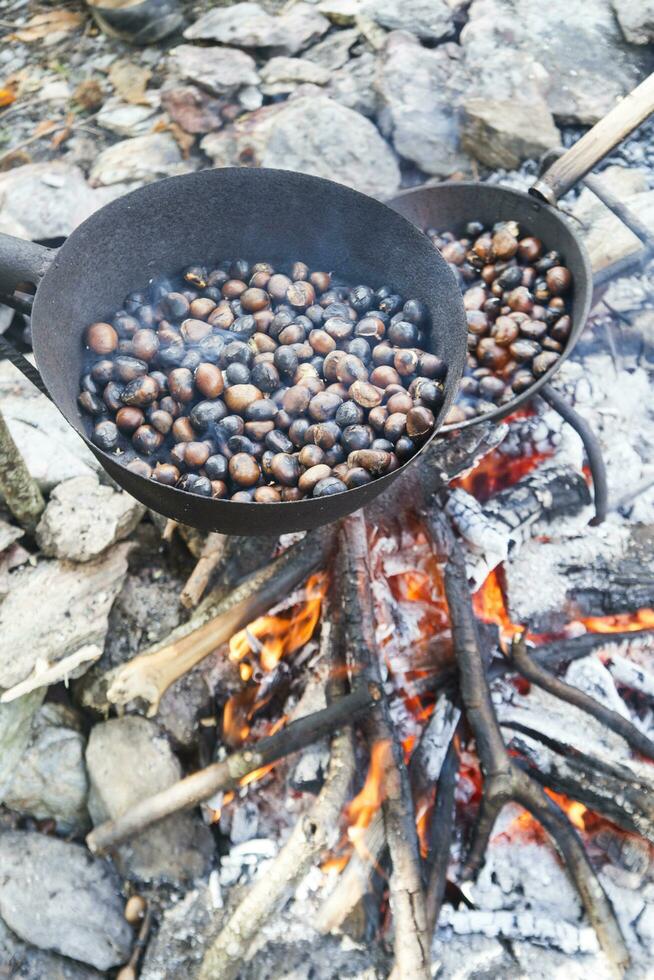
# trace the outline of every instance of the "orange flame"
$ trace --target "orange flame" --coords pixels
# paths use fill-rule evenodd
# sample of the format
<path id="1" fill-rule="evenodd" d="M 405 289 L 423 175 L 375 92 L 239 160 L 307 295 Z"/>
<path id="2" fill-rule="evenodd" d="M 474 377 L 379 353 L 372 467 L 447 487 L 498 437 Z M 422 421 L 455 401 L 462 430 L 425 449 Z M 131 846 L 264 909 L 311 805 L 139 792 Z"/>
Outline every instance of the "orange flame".
<path id="1" fill-rule="evenodd" d="M 306 598 L 297 610 L 293 610 L 291 615 L 262 616 L 234 635 L 229 641 L 230 659 L 237 662 L 257 653 L 261 667 L 268 672 L 274 669 L 283 657 L 293 653 L 311 639 L 320 615 L 322 600 L 326 591 L 327 579 L 325 574 L 319 573 L 310 577 L 306 585 Z"/>
<path id="2" fill-rule="evenodd" d="M 592 813 L 585 805 L 564 795 L 545 787 L 545 793 L 561 808 L 575 828 L 582 832 L 586 830 L 586 816 Z M 523 810 L 502 833 L 509 836 L 515 833 L 521 833 L 543 837 L 544 832 L 542 827 L 529 811 Z"/>
<path id="3" fill-rule="evenodd" d="M 588 632 L 602 633 L 623 632 L 634 632 L 654 628 L 654 610 L 650 608 L 642 608 L 633 613 L 626 613 L 603 617 L 590 617 L 579 620 L 586 628 Z"/>
<path id="4" fill-rule="evenodd" d="M 241 679 L 246 683 L 253 679 L 257 662 L 260 669 L 267 673 L 274 670 L 284 656 L 289 656 L 302 647 L 311 639 L 320 617 L 321 605 L 327 586 L 327 577 L 323 572 L 310 577 L 306 583 L 304 600 L 280 614 L 262 616 L 231 637 L 229 644 L 229 656 L 232 661 L 238 662 Z M 230 746 L 240 745 L 250 734 L 250 721 L 257 710 L 265 704 L 265 699 L 259 700 L 259 684 L 254 682 L 228 699 L 223 710 L 223 737 Z"/>

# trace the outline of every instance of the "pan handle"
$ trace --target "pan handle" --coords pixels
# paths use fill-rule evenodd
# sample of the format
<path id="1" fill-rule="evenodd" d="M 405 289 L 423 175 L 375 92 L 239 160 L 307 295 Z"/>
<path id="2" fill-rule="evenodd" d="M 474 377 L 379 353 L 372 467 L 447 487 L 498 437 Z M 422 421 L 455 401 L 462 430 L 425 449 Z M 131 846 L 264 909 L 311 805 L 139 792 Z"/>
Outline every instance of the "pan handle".
<path id="1" fill-rule="evenodd" d="M 636 88 L 622 99 L 616 106 L 553 164 L 530 189 L 529 193 L 552 205 L 601 160 L 619 143 L 654 111 L 654 72 Z"/>
<path id="2" fill-rule="evenodd" d="M 11 294 L 16 286 L 22 282 L 29 282 L 38 285 L 56 255 L 56 251 L 26 240 L 20 239 L 0 232 L 0 293 L 6 293 Z"/>

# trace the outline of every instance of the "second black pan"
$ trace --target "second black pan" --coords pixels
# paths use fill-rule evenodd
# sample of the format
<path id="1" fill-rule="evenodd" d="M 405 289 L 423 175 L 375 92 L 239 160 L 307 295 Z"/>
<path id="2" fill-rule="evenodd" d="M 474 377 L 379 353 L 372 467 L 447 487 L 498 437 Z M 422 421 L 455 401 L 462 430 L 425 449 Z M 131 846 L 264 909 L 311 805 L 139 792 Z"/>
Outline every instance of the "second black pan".
<path id="1" fill-rule="evenodd" d="M 406 190 L 389 201 L 390 206 L 424 230 L 430 228 L 462 234 L 467 222 L 478 220 L 489 226 L 508 220 L 518 221 L 522 235 L 532 235 L 542 240 L 546 251 L 557 250 L 573 276 L 572 327 L 565 349 L 557 362 L 525 391 L 493 411 L 443 427 L 441 431 L 464 428 L 488 420 L 498 420 L 513 412 L 546 385 L 572 351 L 585 325 L 591 304 L 593 289 L 592 269 L 585 246 L 567 218 L 556 207 L 556 201 L 630 132 L 654 111 L 654 74 L 627 96 L 603 119 L 553 164 L 528 193 L 480 182 L 447 182 Z"/>
<path id="2" fill-rule="evenodd" d="M 203 498 L 136 475 L 90 442 L 77 403 L 84 330 L 92 322 L 103 319 L 121 307 L 126 293 L 143 288 L 151 277 L 175 273 L 187 265 L 238 257 L 285 266 L 298 258 L 316 269 L 328 269 L 345 282 L 392 286 L 395 292 L 424 301 L 431 313 L 430 348 L 448 363 L 444 402 L 436 422 L 436 431 L 453 401 L 462 373 L 466 347 L 466 325 L 461 294 L 450 268 L 422 231 L 382 203 L 331 181 L 282 170 L 224 168 L 171 178 L 134 191 L 102 208 L 77 228 L 57 252 L 0 234 L 0 292 L 11 292 L 20 281 L 38 284 L 32 311 L 32 335 L 36 362 L 49 396 L 116 482 L 151 509 L 201 530 L 250 535 L 309 529 L 341 518 L 366 504 L 393 482 L 406 466 L 361 487 L 328 497 L 281 503 L 245 503 Z"/>

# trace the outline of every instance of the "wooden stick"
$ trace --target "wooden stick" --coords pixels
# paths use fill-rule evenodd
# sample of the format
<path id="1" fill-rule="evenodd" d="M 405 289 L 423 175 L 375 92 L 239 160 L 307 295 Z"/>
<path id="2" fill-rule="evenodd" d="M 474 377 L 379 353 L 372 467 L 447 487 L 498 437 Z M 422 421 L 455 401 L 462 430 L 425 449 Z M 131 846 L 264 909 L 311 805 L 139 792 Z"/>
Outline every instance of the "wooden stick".
<path id="1" fill-rule="evenodd" d="M 525 640 L 525 632 L 513 638 L 510 653 L 510 661 L 517 671 L 530 682 L 540 687 L 547 692 L 593 716 L 602 724 L 625 739 L 634 750 L 650 758 L 654 758 L 654 743 L 629 720 L 579 689 L 568 684 L 540 666 L 532 659 L 527 651 Z"/>
<path id="2" fill-rule="evenodd" d="M 4 499 L 9 509 L 19 524 L 28 530 L 33 531 L 45 506 L 42 495 L 36 481 L 32 478 L 4 419 L 0 412 L 0 494 Z"/>
<path id="3" fill-rule="evenodd" d="M 208 585 L 212 574 L 223 556 L 228 536 L 223 534 L 215 533 L 209 533 L 192 573 L 187 580 L 180 595 L 180 602 L 187 608 L 193 608 L 198 604 Z"/>
<path id="4" fill-rule="evenodd" d="M 402 750 L 394 733 L 385 699 L 382 710 L 363 722 L 370 745 L 387 740 L 392 747 L 382 778 L 386 793 L 383 808 L 385 829 L 392 865 L 390 895 L 394 918 L 394 937 L 395 967 L 401 980 L 430 980 L 430 952 L 415 819 L 408 775 L 402 759 Z M 346 518 L 342 525 L 339 561 L 344 589 L 344 617 L 349 657 L 361 669 L 360 680 L 376 683 L 382 690 L 378 651 L 374 644 L 374 623 L 365 521 L 362 511 Z"/>
<path id="5" fill-rule="evenodd" d="M 254 771 L 317 741 L 334 730 L 366 713 L 378 704 L 381 696 L 378 688 L 371 684 L 361 687 L 322 710 L 297 720 L 275 734 L 237 751 L 221 762 L 215 763 L 175 783 L 166 789 L 145 799 L 114 820 L 107 821 L 95 828 L 85 839 L 91 853 L 103 853 L 173 813 L 196 805 L 218 792 L 236 788 L 243 778 Z"/>
<path id="6" fill-rule="evenodd" d="M 262 569 L 250 575 L 226 597 L 216 603 L 211 594 L 198 608 L 189 622 L 174 630 L 167 639 L 140 654 L 127 663 L 107 673 L 106 678 L 108 703 L 124 705 L 139 697 L 151 704 L 148 716 L 156 714 L 161 697 L 171 684 L 230 638 L 235 633 L 267 610 L 321 566 L 332 542 L 333 532 L 328 528 L 312 532 Z"/>
<path id="7" fill-rule="evenodd" d="M 324 849 L 328 847 L 339 819 L 355 770 L 355 761 L 352 732 L 349 727 L 337 733 L 332 740 L 330 763 L 325 782 L 313 806 L 297 823 L 287 842 L 275 859 L 257 879 L 206 952 L 198 976 L 198 980 L 236 980 L 250 947 L 256 935 L 306 874 Z M 323 618 L 321 633 L 321 658 L 335 667 L 344 666 L 339 654 L 341 642 L 333 585 Z M 332 670 L 326 685 L 327 704 L 337 704 L 345 695 L 346 687 L 342 670 Z"/>
<path id="8" fill-rule="evenodd" d="M 615 969 L 621 973 L 629 966 L 629 956 L 621 930 L 610 903 L 589 861 L 579 837 L 563 812 L 543 791 L 540 786 L 516 765 L 508 755 L 491 699 L 482 659 L 463 557 L 453 540 L 445 572 L 445 589 L 451 617 L 455 652 L 459 671 L 461 695 L 465 714 L 473 732 L 484 778 L 482 801 L 474 838 L 463 872 L 464 880 L 474 877 L 481 866 L 494 824 L 502 808 L 513 799 L 527 809 L 549 834 L 574 882 L 601 945 Z"/>

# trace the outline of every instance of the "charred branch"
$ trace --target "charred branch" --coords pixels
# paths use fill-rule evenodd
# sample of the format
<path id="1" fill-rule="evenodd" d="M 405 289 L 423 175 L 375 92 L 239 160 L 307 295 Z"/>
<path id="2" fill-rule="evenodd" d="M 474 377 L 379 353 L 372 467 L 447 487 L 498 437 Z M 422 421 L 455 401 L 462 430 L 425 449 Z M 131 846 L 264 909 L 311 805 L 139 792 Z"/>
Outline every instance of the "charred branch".
<path id="1" fill-rule="evenodd" d="M 455 650 L 459 671 L 461 695 L 465 714 L 473 732 L 484 778 L 483 795 L 474 838 L 463 871 L 463 878 L 469 879 L 475 876 L 481 866 L 494 824 L 502 808 L 514 800 L 529 811 L 548 833 L 574 882 L 602 947 L 617 970 L 623 971 L 629 963 L 629 955 L 614 912 L 589 861 L 579 837 L 563 812 L 528 774 L 520 769 L 508 755 L 492 702 L 480 652 L 475 621 L 463 558 L 459 549 L 452 543 L 445 572 L 445 588 L 451 617 Z"/>
<path id="2" fill-rule="evenodd" d="M 584 476 L 569 465 L 550 464 L 541 466 L 510 487 L 497 493 L 485 504 L 480 504 L 475 497 L 460 488 L 448 494 L 446 511 L 453 525 L 465 542 L 467 572 L 473 592 L 481 586 L 490 572 L 531 538 L 537 529 L 543 530 L 557 520 L 583 513 L 591 502 Z"/>
<path id="3" fill-rule="evenodd" d="M 395 971 L 402 980 L 428 980 L 430 973 L 430 949 L 414 812 L 408 775 L 402 756 L 402 751 L 394 732 L 387 703 L 382 698 L 382 710 L 364 720 L 364 728 L 370 746 L 385 741 L 392 750 L 386 754 L 386 767 L 381 779 L 387 793 L 383 805 L 384 824 L 391 862 L 390 895 L 394 918 Z M 344 587 L 344 626 L 349 660 L 354 666 L 355 683 L 372 683 L 382 689 L 379 655 L 374 643 L 374 623 L 365 519 L 361 511 L 343 521 L 339 554 L 339 571 Z"/>
<path id="4" fill-rule="evenodd" d="M 87 845 L 94 854 L 104 852 L 175 812 L 195 806 L 218 792 L 236 788 L 243 778 L 256 770 L 308 746 L 353 720 L 365 715 L 379 703 L 381 691 L 372 684 L 366 684 L 334 702 L 324 709 L 296 720 L 280 731 L 232 754 L 223 761 L 215 763 L 175 783 L 166 789 L 144 800 L 114 820 L 107 821 L 94 829 L 86 839 Z"/>
<path id="5" fill-rule="evenodd" d="M 429 935 L 433 934 L 440 915 L 444 897 L 454 827 L 455 807 L 455 793 L 460 761 L 454 738 L 449 744 L 437 783 L 435 804 L 430 828 L 429 845 L 428 876 L 426 901 Z"/>
<path id="6" fill-rule="evenodd" d="M 328 529 L 320 529 L 311 533 L 276 559 L 248 577 L 226 597 L 222 597 L 222 590 L 220 586 L 205 599 L 187 623 L 174 630 L 166 640 L 143 652 L 129 662 L 109 672 L 106 676 L 108 702 L 123 705 L 139 697 L 150 704 L 149 716 L 156 714 L 160 699 L 171 684 L 254 619 L 263 614 L 322 565 L 332 543 L 332 532 Z"/>
<path id="7" fill-rule="evenodd" d="M 510 651 L 510 661 L 517 671 L 531 683 L 540 687 L 549 693 L 593 716 L 602 724 L 624 738 L 633 750 L 654 759 L 654 743 L 629 720 L 579 689 L 558 678 L 532 660 L 527 650 L 524 633 L 514 638 Z"/>
<path id="8" fill-rule="evenodd" d="M 332 738 L 330 763 L 325 782 L 313 806 L 298 822 L 285 846 L 250 889 L 205 954 L 198 980 L 212 980 L 215 976 L 225 980 L 235 980 L 257 933 L 289 896 L 322 852 L 330 843 L 355 772 L 355 760 L 351 728 L 344 728 Z M 321 635 L 321 656 L 334 668 L 342 667 L 338 651 L 341 645 L 336 603 L 330 600 L 324 616 Z M 345 696 L 344 672 L 336 669 L 331 671 L 325 687 L 327 704 L 338 704 Z"/>

